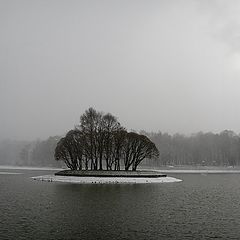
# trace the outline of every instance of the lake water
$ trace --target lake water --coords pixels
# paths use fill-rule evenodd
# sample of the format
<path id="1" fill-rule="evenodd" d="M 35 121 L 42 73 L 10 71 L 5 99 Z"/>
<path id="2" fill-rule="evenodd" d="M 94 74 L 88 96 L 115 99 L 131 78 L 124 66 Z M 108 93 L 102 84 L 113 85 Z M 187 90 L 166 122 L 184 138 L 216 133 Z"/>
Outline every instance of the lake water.
<path id="1" fill-rule="evenodd" d="M 23 173 L 18 175 L 12 175 L 0 174 L 0 239 L 72 239 L 149 239 L 240 239 L 240 174 L 168 174 L 171 176 L 182 179 L 183 183 L 121 185 L 83 185 L 52 182 L 53 183 L 35 181 L 29 177 L 40 175 L 51 174 L 51 171 L 13 170 L 0 170 L 5 171 Z"/>

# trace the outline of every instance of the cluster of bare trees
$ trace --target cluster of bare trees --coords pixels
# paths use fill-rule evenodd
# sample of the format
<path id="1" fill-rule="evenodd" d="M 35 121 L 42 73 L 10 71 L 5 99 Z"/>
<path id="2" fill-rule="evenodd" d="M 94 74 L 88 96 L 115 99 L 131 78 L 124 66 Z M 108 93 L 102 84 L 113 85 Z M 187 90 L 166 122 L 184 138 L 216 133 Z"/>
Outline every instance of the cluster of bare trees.
<path id="1" fill-rule="evenodd" d="M 75 129 L 70 131 L 59 141 L 55 150 L 55 160 L 63 160 L 70 169 L 75 170 L 89 169 L 94 170 L 120 170 L 122 166 L 126 170 L 133 169 L 131 170 L 136 171 L 138 165 L 146 158 L 157 158 L 159 154 L 158 150 L 153 142 L 147 137 L 134 132 L 127 132 L 112 114 L 103 114 L 90 107 L 80 118 L 80 124 Z"/>
<path id="2" fill-rule="evenodd" d="M 235 134 L 233 131 L 226 130 L 219 133 L 204 133 L 200 132 L 196 134 L 192 134 L 191 136 L 180 135 L 180 134 L 171 135 L 167 133 L 150 133 L 142 132 L 146 135 L 156 144 L 160 152 L 158 161 L 148 162 L 149 164 L 154 165 L 197 165 L 220 166 L 231 166 L 240 165 L 240 135 Z"/>

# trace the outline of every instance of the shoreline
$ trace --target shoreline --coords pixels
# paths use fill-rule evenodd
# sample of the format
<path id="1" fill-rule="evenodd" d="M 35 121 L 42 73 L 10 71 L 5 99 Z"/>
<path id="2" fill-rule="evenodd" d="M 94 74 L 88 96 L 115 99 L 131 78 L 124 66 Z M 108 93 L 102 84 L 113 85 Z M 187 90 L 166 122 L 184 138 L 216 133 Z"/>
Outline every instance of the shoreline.
<path id="1" fill-rule="evenodd" d="M 29 166 L 16 166 L 0 165 L 0 169 L 5 170 L 11 170 L 9 169 L 16 170 L 38 170 L 42 171 L 40 170 L 47 171 L 58 171 L 63 170 L 62 168 L 46 167 Z"/>
<path id="2" fill-rule="evenodd" d="M 117 170 L 63 170 L 54 174 L 54 175 L 59 176 L 67 176 L 86 177 L 110 177 L 114 178 L 118 177 L 129 178 L 152 178 L 167 177 L 167 175 L 165 174 L 160 173 L 159 171 L 147 170 L 133 171 Z"/>
<path id="3" fill-rule="evenodd" d="M 140 177 L 136 178 L 132 177 L 95 177 L 89 176 L 85 177 L 75 176 L 64 176 L 48 175 L 44 175 L 42 176 L 30 177 L 34 180 L 50 182 L 61 182 L 68 183 L 89 184 L 140 184 L 161 183 L 166 183 L 181 182 L 182 180 L 176 178 L 170 177 L 159 177 L 150 178 Z"/>
<path id="4" fill-rule="evenodd" d="M 240 170 L 214 170 L 192 169 L 193 170 L 187 169 L 162 169 L 160 170 L 154 170 L 162 173 L 166 173 L 181 174 L 240 174 Z"/>
<path id="5" fill-rule="evenodd" d="M 184 166 L 180 168 L 175 167 L 173 168 L 139 168 L 139 171 L 153 171 L 158 173 L 159 174 L 163 173 L 162 176 L 165 173 L 181 174 L 179 173 L 187 174 L 234 174 L 240 174 L 240 168 L 216 168 L 212 167 L 200 168 L 194 168 L 190 169 Z M 68 170 L 66 169 L 58 168 L 44 167 L 40 167 L 20 166 L 14 166 L 0 165 L 0 170 L 22 170 L 51 171 L 57 171 Z"/>
<path id="6" fill-rule="evenodd" d="M 23 173 L 11 172 L 1 172 L 0 170 L 0 175 L 14 175 L 21 174 Z"/>

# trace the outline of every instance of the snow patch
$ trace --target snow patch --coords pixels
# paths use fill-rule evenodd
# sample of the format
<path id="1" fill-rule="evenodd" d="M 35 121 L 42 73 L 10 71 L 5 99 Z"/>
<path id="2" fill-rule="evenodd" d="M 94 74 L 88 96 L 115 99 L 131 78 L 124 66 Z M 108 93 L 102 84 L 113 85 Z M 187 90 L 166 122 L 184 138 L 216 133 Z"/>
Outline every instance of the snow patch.
<path id="1" fill-rule="evenodd" d="M 37 167 L 21 166 L 12 166 L 0 165 L 0 169 L 15 170 L 42 170 L 46 171 L 44 170 L 55 171 L 63 170 L 65 169 L 59 168 L 43 167 Z"/>
<path id="2" fill-rule="evenodd" d="M 75 183 L 86 184 L 128 184 L 149 183 L 164 183 L 181 182 L 182 180 L 171 177 L 150 178 L 133 178 L 127 177 L 129 178 L 119 177 L 85 177 L 65 176 L 45 175 L 41 176 L 31 177 L 32 179 L 40 181 L 55 182 Z"/>
<path id="3" fill-rule="evenodd" d="M 193 174 L 197 173 L 204 174 L 215 174 L 226 173 L 227 175 L 227 173 L 231 174 L 229 173 L 235 174 L 240 173 L 240 170 L 191 170 L 177 169 L 174 169 L 170 170 L 154 170 L 162 173 L 185 173 L 183 174 L 189 173 Z"/>
<path id="4" fill-rule="evenodd" d="M 22 174 L 22 173 L 8 172 L 0 172 L 0 175 L 9 175 Z"/>

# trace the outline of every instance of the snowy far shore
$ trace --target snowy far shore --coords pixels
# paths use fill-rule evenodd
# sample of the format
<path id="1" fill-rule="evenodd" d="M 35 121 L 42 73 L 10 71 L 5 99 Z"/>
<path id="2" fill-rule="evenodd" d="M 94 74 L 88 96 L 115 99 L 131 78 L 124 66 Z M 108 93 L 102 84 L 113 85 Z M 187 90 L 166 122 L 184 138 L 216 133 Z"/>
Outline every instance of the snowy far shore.
<path id="1" fill-rule="evenodd" d="M 22 173 L 8 172 L 0 172 L 0 175 L 7 175 L 18 174 L 22 174 Z"/>
<path id="2" fill-rule="evenodd" d="M 42 176 L 32 177 L 32 179 L 40 181 L 55 182 L 75 183 L 86 184 L 125 184 L 154 183 L 166 183 L 181 182 L 182 180 L 171 177 L 150 178 L 133 178 L 127 177 L 129 178 L 119 177 L 83 177 L 65 176 L 45 175 Z"/>
<path id="3" fill-rule="evenodd" d="M 0 165 L 0 169 L 4 169 L 2 170 L 7 169 L 22 170 L 44 170 L 44 171 L 46 170 L 49 171 L 47 170 L 52 171 L 58 171 L 63 170 L 62 168 L 58 168 L 44 167 L 39 167 L 23 166 L 14 166 Z"/>
<path id="4" fill-rule="evenodd" d="M 240 170 L 197 170 L 199 169 L 193 170 L 195 169 L 191 170 L 187 169 L 188 170 L 180 169 L 174 169 L 170 170 L 170 169 L 168 170 L 164 169 L 162 170 L 155 170 L 153 171 L 157 171 L 161 173 L 187 173 L 196 174 L 194 173 L 203 174 L 221 174 L 219 173 L 226 174 L 239 174 L 240 172 Z"/>

